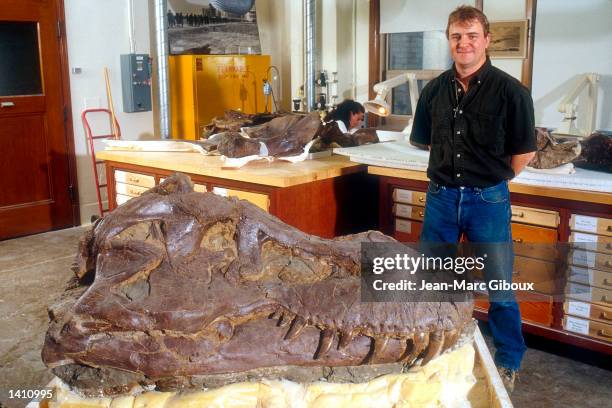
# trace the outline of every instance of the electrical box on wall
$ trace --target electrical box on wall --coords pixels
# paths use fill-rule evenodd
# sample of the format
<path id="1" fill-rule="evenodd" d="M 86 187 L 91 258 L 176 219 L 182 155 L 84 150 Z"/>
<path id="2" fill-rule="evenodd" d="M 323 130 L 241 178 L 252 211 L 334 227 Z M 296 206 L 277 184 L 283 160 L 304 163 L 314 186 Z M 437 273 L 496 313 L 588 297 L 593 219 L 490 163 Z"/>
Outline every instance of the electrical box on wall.
<path id="1" fill-rule="evenodd" d="M 146 54 L 124 54 L 120 56 L 121 62 L 123 105 L 123 110 L 127 113 L 149 111 L 152 109 L 151 96 L 151 70 L 150 57 Z"/>

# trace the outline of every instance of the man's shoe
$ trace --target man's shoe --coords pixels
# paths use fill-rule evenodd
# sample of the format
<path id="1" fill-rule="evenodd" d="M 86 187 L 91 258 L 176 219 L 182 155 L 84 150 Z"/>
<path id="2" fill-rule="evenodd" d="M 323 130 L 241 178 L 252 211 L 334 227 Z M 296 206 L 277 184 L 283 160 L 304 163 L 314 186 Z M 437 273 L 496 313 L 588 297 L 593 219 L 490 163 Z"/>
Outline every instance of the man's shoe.
<path id="1" fill-rule="evenodd" d="M 498 372 L 508 393 L 510 394 L 513 392 L 514 388 L 515 381 L 518 376 L 518 371 L 503 367 L 498 367 Z"/>

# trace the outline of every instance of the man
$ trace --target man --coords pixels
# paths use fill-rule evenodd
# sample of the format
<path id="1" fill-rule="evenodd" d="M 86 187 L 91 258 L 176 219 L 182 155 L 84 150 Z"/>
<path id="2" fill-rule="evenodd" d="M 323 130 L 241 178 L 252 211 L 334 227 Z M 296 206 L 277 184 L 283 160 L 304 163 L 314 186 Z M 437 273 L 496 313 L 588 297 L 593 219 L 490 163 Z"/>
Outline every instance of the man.
<path id="1" fill-rule="evenodd" d="M 484 273 L 487 281 L 501 278 L 511 282 L 513 257 L 510 224 L 511 214 L 507 181 L 518 175 L 535 154 L 536 147 L 533 105 L 529 91 L 515 79 L 492 65 L 485 52 L 490 42 L 489 26 L 486 16 L 475 7 L 461 6 L 450 14 L 446 32 L 454 66 L 427 84 L 422 93 L 417 106 L 410 141 L 416 145 L 427 145 L 431 151 L 427 173 L 430 181 L 426 202 L 425 218 L 421 238 L 421 242 L 457 242 L 462 234 L 471 242 L 488 243 L 488 256 Z M 495 362 L 509 392 L 513 390 L 515 377 L 526 349 L 522 335 L 520 313 L 512 291 L 498 292 L 489 291 L 490 303 L 488 318 L 496 347 Z"/>

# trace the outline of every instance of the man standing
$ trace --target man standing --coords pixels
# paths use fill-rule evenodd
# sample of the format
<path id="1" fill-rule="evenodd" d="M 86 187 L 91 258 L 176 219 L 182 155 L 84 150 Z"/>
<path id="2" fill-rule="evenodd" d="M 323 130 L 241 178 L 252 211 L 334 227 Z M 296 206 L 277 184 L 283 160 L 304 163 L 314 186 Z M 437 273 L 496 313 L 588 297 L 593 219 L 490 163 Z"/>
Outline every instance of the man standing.
<path id="1" fill-rule="evenodd" d="M 518 175 L 535 154 L 536 146 L 533 104 L 529 91 L 518 81 L 492 65 L 486 53 L 490 40 L 488 19 L 481 11 L 473 7 L 462 6 L 450 13 L 446 32 L 454 66 L 427 84 L 417 104 L 412 132 L 410 139 L 413 144 L 429 146 L 430 156 L 427 173 L 430 180 L 427 196 L 424 222 L 421 238 L 421 242 L 457 242 L 463 233 L 469 242 L 487 243 L 489 249 L 485 270 L 485 280 L 503 279 L 511 283 L 513 258 L 510 224 L 511 214 L 507 181 Z M 490 303 L 488 318 L 496 349 L 495 362 L 507 388 L 511 392 L 526 347 L 522 336 L 520 312 L 513 293 L 489 291 Z"/>

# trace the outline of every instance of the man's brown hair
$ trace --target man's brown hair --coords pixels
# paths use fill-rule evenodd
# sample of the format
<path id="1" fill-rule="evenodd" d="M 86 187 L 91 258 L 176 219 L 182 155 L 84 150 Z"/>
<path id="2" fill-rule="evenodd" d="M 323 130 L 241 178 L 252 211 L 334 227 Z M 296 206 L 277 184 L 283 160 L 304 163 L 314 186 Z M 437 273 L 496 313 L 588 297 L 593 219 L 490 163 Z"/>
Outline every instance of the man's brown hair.
<path id="1" fill-rule="evenodd" d="M 458 7 L 449 15 L 448 20 L 446 31 L 446 35 L 448 39 L 450 25 L 456 23 L 467 23 L 476 20 L 481 23 L 483 28 L 483 32 L 485 37 L 489 34 L 489 24 L 488 20 L 486 16 L 483 12 L 476 8 L 471 6 L 462 5 Z"/>

